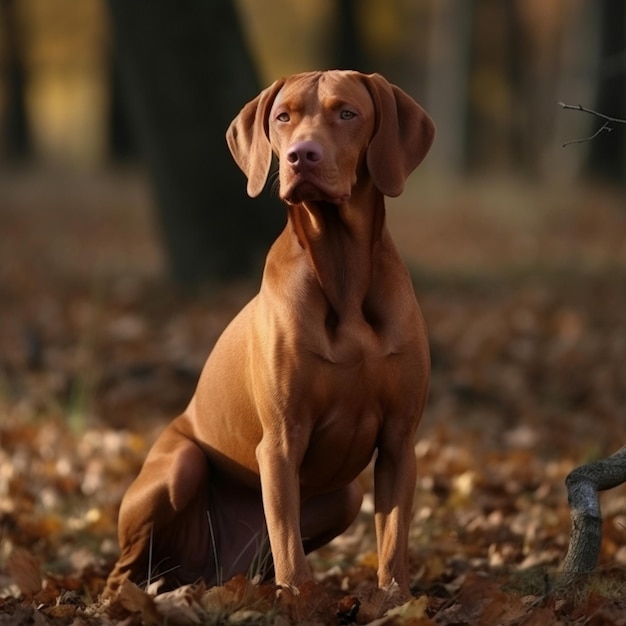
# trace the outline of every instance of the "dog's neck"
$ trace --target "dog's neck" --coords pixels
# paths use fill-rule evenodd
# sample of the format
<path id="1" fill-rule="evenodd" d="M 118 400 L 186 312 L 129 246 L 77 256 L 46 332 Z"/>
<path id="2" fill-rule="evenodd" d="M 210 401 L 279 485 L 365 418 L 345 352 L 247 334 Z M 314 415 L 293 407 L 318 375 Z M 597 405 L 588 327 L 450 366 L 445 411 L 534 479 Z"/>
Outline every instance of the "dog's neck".
<path id="1" fill-rule="evenodd" d="M 321 202 L 306 202 L 289 207 L 289 221 L 294 233 L 308 260 L 320 287 L 333 311 L 341 318 L 355 313 L 361 315 L 365 300 L 372 287 L 373 271 L 376 260 L 376 245 L 381 241 L 385 225 L 385 213 L 384 196 L 370 183 L 355 187 L 352 196 L 346 203 L 338 205 Z"/>

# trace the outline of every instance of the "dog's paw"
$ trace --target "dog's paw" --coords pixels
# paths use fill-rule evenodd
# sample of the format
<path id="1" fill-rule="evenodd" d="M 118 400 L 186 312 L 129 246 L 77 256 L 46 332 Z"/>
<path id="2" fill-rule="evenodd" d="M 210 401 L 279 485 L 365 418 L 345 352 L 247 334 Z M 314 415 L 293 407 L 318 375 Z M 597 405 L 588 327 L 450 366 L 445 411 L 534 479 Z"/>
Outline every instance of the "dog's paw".
<path id="1" fill-rule="evenodd" d="M 394 577 L 389 584 L 381 587 L 379 587 L 392 602 L 395 607 L 411 600 L 413 597 L 408 588 L 402 588 L 395 579 Z"/>
<path id="2" fill-rule="evenodd" d="M 330 599 L 327 593 L 322 586 L 312 580 L 306 582 L 298 587 L 291 585 L 282 585 L 277 591 L 278 603 L 293 622 L 312 620 L 316 616 L 328 616 L 330 609 Z"/>
<path id="3" fill-rule="evenodd" d="M 289 592 L 291 595 L 296 596 L 300 595 L 300 588 L 294 585 L 288 584 L 277 584 L 277 590 L 276 594 L 278 598 L 284 597 L 284 592 Z"/>
<path id="4" fill-rule="evenodd" d="M 403 590 L 394 580 L 392 583 L 383 587 L 378 587 L 359 594 L 361 605 L 359 611 L 359 619 L 368 622 L 382 617 L 391 609 L 403 605 L 414 598 L 408 590 Z"/>

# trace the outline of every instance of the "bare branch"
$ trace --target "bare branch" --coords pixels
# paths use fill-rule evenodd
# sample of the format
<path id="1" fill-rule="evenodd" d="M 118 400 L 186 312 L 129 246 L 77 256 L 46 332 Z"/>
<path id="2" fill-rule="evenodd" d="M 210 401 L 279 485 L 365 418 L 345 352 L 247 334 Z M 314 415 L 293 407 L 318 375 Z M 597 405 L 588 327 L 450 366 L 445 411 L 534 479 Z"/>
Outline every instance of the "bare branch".
<path id="1" fill-rule="evenodd" d="M 596 137 L 603 131 L 611 132 L 613 129 L 609 126 L 609 122 L 605 122 L 597 131 L 590 136 L 585 138 L 570 140 L 562 144 L 562 148 L 572 144 L 582 143 L 593 140 Z"/>
<path id="2" fill-rule="evenodd" d="M 561 101 L 557 102 L 562 108 L 581 111 L 592 115 L 605 120 L 609 122 L 621 123 L 626 124 L 626 119 L 612 117 L 598 112 L 582 106 L 581 104 L 576 105 L 572 105 L 566 104 Z"/>
<path id="3" fill-rule="evenodd" d="M 572 580 L 577 575 L 591 571 L 595 568 L 600 551 L 602 535 L 602 522 L 598 492 L 616 487 L 626 481 L 626 445 L 611 456 L 576 468 L 566 477 L 566 483 L 571 513 L 572 527 L 569 547 L 562 568 L 566 580 Z"/>
<path id="4" fill-rule="evenodd" d="M 562 144 L 562 148 L 572 144 L 587 142 L 592 140 L 604 131 L 610 132 L 614 129 L 609 125 L 612 123 L 626 124 L 626 119 L 612 117 L 585 107 L 579 104 L 577 105 L 570 105 L 560 101 L 557 103 L 564 109 L 575 110 L 587 113 L 604 120 L 604 124 L 594 133 L 590 137 L 568 141 Z"/>

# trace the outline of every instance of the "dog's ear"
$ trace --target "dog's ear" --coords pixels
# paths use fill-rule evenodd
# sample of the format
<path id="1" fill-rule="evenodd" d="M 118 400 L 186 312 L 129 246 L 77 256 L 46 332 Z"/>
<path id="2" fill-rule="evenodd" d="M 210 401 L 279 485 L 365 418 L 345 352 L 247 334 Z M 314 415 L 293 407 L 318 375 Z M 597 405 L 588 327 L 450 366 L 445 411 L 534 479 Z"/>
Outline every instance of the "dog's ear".
<path id="1" fill-rule="evenodd" d="M 431 118 L 410 96 L 378 74 L 371 74 L 364 76 L 366 86 L 373 100 L 376 114 L 376 124 L 373 136 L 368 147 L 366 160 L 369 171 L 375 185 L 384 194 L 391 197 L 399 196 L 404 188 L 404 184 L 408 176 L 421 162 L 429 151 L 435 136 L 435 127 Z"/>
<path id="2" fill-rule="evenodd" d="M 238 115 L 231 123 L 226 134 L 226 139 L 232 155 L 238 165 L 248 179 L 247 190 L 249 196 L 256 197 L 261 193 L 267 179 L 271 163 L 272 153 L 268 135 L 268 119 L 271 107 L 278 92 L 284 84 L 284 80 L 279 80 L 264 90 L 255 98 L 244 106 Z"/>

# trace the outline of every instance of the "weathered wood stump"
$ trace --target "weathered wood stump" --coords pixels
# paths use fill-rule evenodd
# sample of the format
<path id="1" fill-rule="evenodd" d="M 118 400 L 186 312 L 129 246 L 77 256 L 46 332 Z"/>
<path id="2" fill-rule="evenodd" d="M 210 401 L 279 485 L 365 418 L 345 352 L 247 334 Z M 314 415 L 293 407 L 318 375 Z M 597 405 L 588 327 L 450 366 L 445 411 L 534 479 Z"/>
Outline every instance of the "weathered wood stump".
<path id="1" fill-rule="evenodd" d="M 573 470 L 566 478 L 566 485 L 568 492 L 568 500 L 571 511 L 572 528 L 569 547 L 562 567 L 565 580 L 571 580 L 580 574 L 590 572 L 595 569 L 600 551 L 602 535 L 602 520 L 598 492 L 616 487 L 626 481 L 626 445 L 609 457 L 583 465 Z"/>

